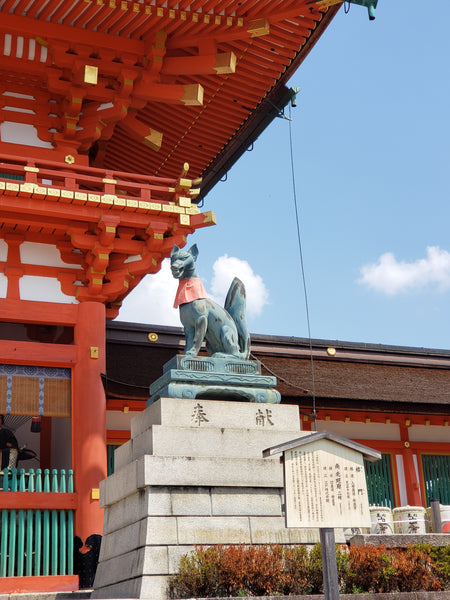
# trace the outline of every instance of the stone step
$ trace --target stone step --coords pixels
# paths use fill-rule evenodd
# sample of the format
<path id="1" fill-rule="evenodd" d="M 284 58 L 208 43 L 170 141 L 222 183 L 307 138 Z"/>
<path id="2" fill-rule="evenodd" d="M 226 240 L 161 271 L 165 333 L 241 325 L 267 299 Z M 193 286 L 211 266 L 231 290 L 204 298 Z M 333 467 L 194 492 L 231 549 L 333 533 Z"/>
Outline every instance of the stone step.
<path id="1" fill-rule="evenodd" d="M 231 458 L 261 458 L 263 449 L 284 443 L 310 433 L 296 430 L 281 430 L 270 427 L 262 427 L 258 430 L 254 429 L 183 427 L 176 427 L 161 425 L 152 425 L 151 427 L 117 449 L 115 453 L 115 470 L 119 469 L 146 454 L 160 456 L 214 457 Z"/>
<path id="2" fill-rule="evenodd" d="M 283 471 L 281 463 L 276 459 L 246 459 L 234 458 L 186 457 L 182 456 L 164 457 L 146 455 L 125 466 L 100 483 L 100 504 L 103 508 L 131 495 L 137 490 L 150 486 L 167 486 L 228 487 L 283 488 Z"/>
<path id="3" fill-rule="evenodd" d="M 0 600 L 88 600 L 91 596 L 92 590 L 79 590 L 81 591 L 67 592 L 38 592 L 16 593 L 4 594 L 0 593 Z"/>
<path id="4" fill-rule="evenodd" d="M 161 398 L 133 419 L 131 423 L 131 437 L 135 438 L 153 425 L 188 427 L 196 429 L 213 428 L 249 429 L 260 430 L 264 428 L 274 430 L 294 430 L 301 431 L 298 407 L 289 405 L 251 403 L 227 401 L 214 401 L 194 399 Z"/>
<path id="5" fill-rule="evenodd" d="M 283 515 L 282 506 L 283 501 L 281 489 L 241 488 L 237 489 L 224 487 L 211 488 L 193 487 L 174 488 L 168 487 L 156 487 L 138 491 L 109 507 L 104 520 L 103 533 L 107 534 L 128 526 L 148 517 L 220 517 L 232 515 L 236 516 L 263 516 L 278 517 Z"/>
<path id="6" fill-rule="evenodd" d="M 285 528 L 283 517 L 263 517 L 257 516 L 228 518 L 230 517 L 162 517 L 147 518 L 104 536 L 100 558 L 100 563 L 113 558 L 123 556 L 132 551 L 145 548 L 148 555 L 146 563 L 151 559 L 151 564 L 147 564 L 147 569 L 152 569 L 152 573 L 148 572 L 146 574 L 168 574 L 167 552 L 168 548 L 177 549 L 197 545 L 230 544 L 292 544 L 301 543 L 313 545 L 319 541 L 319 530 L 311 528 Z M 345 542 L 342 529 L 336 529 L 336 543 Z M 111 578 L 116 573 L 110 573 Z"/>

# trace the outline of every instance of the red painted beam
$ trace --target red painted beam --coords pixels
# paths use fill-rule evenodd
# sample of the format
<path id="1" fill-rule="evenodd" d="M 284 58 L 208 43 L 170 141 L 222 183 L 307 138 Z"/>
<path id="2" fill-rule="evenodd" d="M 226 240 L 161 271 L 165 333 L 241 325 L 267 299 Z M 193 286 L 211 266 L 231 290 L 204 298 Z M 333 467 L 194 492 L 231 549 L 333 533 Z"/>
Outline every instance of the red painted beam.
<path id="1" fill-rule="evenodd" d="M 146 408 L 146 402 L 147 400 L 143 398 L 138 400 L 124 397 L 124 399 L 110 398 L 107 399 L 107 410 L 122 412 L 141 412 Z M 108 430 L 108 437 L 110 432 Z M 129 409 L 126 411 L 126 407 Z"/>
<path id="2" fill-rule="evenodd" d="M 74 326 L 77 321 L 78 305 L 43 302 L 25 301 L 2 299 L 0 301 L 0 321 L 9 322 L 32 323 L 40 324 L 57 325 Z M 10 346 L 16 345 L 9 341 L 0 342 Z"/>
<path id="3" fill-rule="evenodd" d="M 235 58 L 232 52 L 207 55 L 176 57 L 165 57 L 162 65 L 161 72 L 167 75 L 183 75 L 216 74 L 219 72 L 233 73 L 235 70 Z"/>
<path id="4" fill-rule="evenodd" d="M 0 355 L 4 362 L 16 364 L 23 364 L 24 360 L 26 364 L 46 366 L 55 366 L 70 367 L 77 362 L 77 350 L 76 346 L 68 346 L 60 344 L 51 344 L 28 342 L 4 340 L 0 340 Z M 9 320 L 19 321 L 17 316 Z M 50 319 L 50 312 L 47 321 L 47 323 Z"/>
<path id="5" fill-rule="evenodd" d="M 22 509 L 59 510 L 76 510 L 78 506 L 78 496 L 74 493 L 61 493 L 19 492 L 0 492 L 0 509 L 14 509 L 18 510 Z"/>
<path id="6" fill-rule="evenodd" d="M 92 47 L 105 48 L 117 51 L 119 54 L 124 52 L 141 56 L 145 55 L 144 43 L 139 41 L 89 30 L 64 25 L 56 24 L 25 17 L 2 13 L 2 32 L 28 37 L 34 39 L 37 37 L 48 40 L 57 40 L 72 44 L 79 45 L 83 43 Z"/>
<path id="7" fill-rule="evenodd" d="M 126 430 L 107 430 L 107 443 L 112 445 L 112 444 L 116 445 L 117 444 L 122 444 L 130 440 L 131 436 L 130 431 Z M 141 406 L 139 409 L 139 413 L 145 408 Z"/>
<path id="8" fill-rule="evenodd" d="M 34 576 L 8 577 L 0 578 L 0 594 L 7 594 L 32 592 L 36 593 L 39 592 L 47 593 L 54 592 L 66 592 L 77 591 L 79 588 L 79 580 L 78 575 L 67 575 L 63 576 Z"/>

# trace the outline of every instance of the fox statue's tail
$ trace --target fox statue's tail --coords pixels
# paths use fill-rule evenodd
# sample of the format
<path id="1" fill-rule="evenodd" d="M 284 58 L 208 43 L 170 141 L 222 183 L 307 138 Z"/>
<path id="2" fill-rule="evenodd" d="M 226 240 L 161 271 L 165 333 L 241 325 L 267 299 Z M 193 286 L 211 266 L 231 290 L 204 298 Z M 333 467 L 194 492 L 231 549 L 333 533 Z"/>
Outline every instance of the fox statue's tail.
<path id="1" fill-rule="evenodd" d="M 246 294 L 244 285 L 236 276 L 231 284 L 226 297 L 224 307 L 235 323 L 237 329 L 239 346 L 243 359 L 248 359 L 250 354 L 250 336 L 247 325 L 246 318 Z"/>

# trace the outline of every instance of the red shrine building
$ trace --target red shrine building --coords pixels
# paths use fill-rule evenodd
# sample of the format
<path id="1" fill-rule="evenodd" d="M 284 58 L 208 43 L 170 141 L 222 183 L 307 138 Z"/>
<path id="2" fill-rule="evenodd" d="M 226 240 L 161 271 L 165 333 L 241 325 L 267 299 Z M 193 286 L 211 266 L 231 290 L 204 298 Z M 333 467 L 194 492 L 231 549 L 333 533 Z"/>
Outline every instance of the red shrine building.
<path id="1" fill-rule="evenodd" d="M 299 407 L 302 429 L 306 431 L 327 430 L 377 450 L 382 454 L 382 461 L 365 464 L 370 505 L 393 508 L 407 506 L 428 507 L 433 499 L 450 509 L 450 351 L 337 341 L 311 340 L 291 337 L 252 335 L 251 356 L 260 361 L 263 373 L 277 376 L 277 387 L 283 404 L 294 404 Z M 107 370 L 104 379 L 108 410 L 108 445 L 109 471 L 114 468 L 113 448 L 130 438 L 130 418 L 145 408 L 149 385 L 159 377 L 164 364 L 175 354 L 184 351 L 184 336 L 181 328 L 114 322 L 107 324 Z M 259 405 L 261 409 L 261 427 L 270 415 L 270 405 Z M 448 509 L 444 530 L 450 534 L 450 513 Z"/>
<path id="2" fill-rule="evenodd" d="M 20 450 L 17 476 L 3 475 L 0 497 L 1 525 L 0 591 L 32 589 L 38 579 L 45 590 L 78 588 L 73 561 L 73 534 L 82 545 L 103 529 L 98 500 L 98 485 L 107 474 L 106 397 L 101 377 L 106 371 L 105 323 L 118 315 L 122 299 L 148 274 L 157 272 L 175 243 L 182 248 L 189 234 L 214 223 L 213 213 L 199 209 L 199 202 L 296 93 L 285 85 L 334 17 L 341 3 L 331 0 L 164 0 L 1 0 L 0 5 L 0 409 L 7 427 L 20 417 L 31 422 L 16 429 Z M 32 510 L 39 528 L 28 533 L 32 517 Z"/>
<path id="3" fill-rule="evenodd" d="M 0 472 L 0 592 L 67 590 L 89 587 L 89 572 L 82 582 L 80 560 L 92 553 L 104 519 L 99 506 L 99 483 L 113 467 L 112 448 L 128 439 L 130 416 L 145 408 L 149 384 L 160 376 L 163 364 L 183 348 L 180 330 L 111 323 L 127 293 L 147 274 L 156 273 L 175 243 L 181 248 L 197 229 L 215 224 L 214 214 L 200 207 L 205 196 L 296 94 L 286 84 L 330 23 L 342 3 L 335 0 L 137 0 L 0 0 L 0 414 L 4 414 L 6 427 L 13 425 L 19 448 L 17 470 Z M 449 353 L 315 342 L 317 396 L 313 407 L 308 368 L 310 361 L 306 341 L 253 336 L 253 352 L 268 371 L 276 374 L 283 402 L 297 403 L 305 430 L 310 428 L 315 407 L 317 427 L 329 429 L 383 451 L 383 467 L 375 476 L 388 482 L 383 498 L 393 506 L 407 504 L 427 505 L 439 486 L 449 495 L 448 460 L 450 455 L 448 397 Z"/>

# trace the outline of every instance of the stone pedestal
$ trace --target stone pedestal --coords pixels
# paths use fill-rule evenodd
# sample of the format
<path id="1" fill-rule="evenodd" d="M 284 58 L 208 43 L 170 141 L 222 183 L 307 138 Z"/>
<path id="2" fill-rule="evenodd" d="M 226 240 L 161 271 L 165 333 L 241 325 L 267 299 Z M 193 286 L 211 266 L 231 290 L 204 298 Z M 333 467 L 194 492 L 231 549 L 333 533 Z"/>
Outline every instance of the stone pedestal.
<path id="1" fill-rule="evenodd" d="M 227 355 L 221 356 L 217 355 L 206 357 L 183 355 L 177 355 L 163 366 L 163 375 L 150 386 L 151 397 L 148 405 L 163 397 L 170 398 L 179 398 L 219 400 L 247 401 L 261 403 L 281 403 L 281 394 L 275 389 L 276 377 L 261 375 L 261 362 L 254 360 L 243 360 Z"/>
<path id="2" fill-rule="evenodd" d="M 279 543 L 316 543 L 319 538 L 318 529 L 286 529 L 283 513 L 283 472 L 279 457 L 262 459 L 262 450 L 301 436 L 298 406 L 228 401 L 213 401 L 194 399 L 161 398 L 132 420 L 132 439 L 117 450 L 115 457 L 115 473 L 101 483 L 101 504 L 105 509 L 104 532 L 99 563 L 92 598 L 149 598 L 159 600 L 167 598 L 168 577 L 177 571 L 180 556 L 200 545 L 241 543 L 256 544 Z M 344 541 L 341 531 L 337 541 Z"/>

